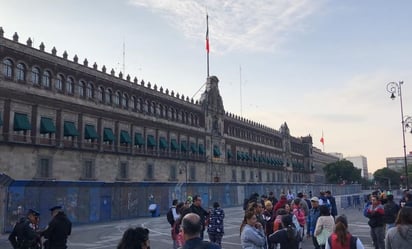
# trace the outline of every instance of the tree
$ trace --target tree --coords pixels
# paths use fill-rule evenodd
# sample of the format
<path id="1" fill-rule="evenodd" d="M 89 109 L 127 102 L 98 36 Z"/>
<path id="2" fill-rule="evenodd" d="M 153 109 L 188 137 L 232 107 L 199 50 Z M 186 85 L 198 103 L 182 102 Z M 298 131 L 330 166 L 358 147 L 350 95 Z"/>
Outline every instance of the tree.
<path id="1" fill-rule="evenodd" d="M 401 176 L 402 174 L 394 170 L 387 168 L 383 168 L 378 170 L 373 174 L 375 182 L 381 186 L 389 189 L 389 182 L 390 180 L 392 190 L 394 188 L 395 188 L 399 187 L 401 180 Z"/>
<path id="2" fill-rule="evenodd" d="M 361 174 L 361 170 L 354 167 L 353 163 L 349 161 L 344 159 L 333 163 L 328 164 L 323 168 L 327 182 L 329 183 L 342 184 L 355 182 L 360 183 L 362 179 Z"/>

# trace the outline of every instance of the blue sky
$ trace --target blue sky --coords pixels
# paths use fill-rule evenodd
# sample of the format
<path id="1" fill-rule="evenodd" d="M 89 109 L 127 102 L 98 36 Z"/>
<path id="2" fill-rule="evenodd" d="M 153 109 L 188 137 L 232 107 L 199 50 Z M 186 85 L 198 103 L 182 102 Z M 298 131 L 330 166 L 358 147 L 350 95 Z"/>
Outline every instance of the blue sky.
<path id="1" fill-rule="evenodd" d="M 104 64 L 110 71 L 113 67 L 117 73 L 123 69 L 123 41 L 125 45 L 125 73 L 187 96 L 193 96 L 206 80 L 206 53 L 205 49 L 206 9 L 209 14 L 210 56 L 210 73 L 220 79 L 220 91 L 227 111 L 278 129 L 282 123 L 287 122 L 293 136 L 312 135 L 315 147 L 322 148 L 319 138 L 324 130 L 325 152 L 341 152 L 346 156 L 363 155 L 367 157 L 370 172 L 385 167 L 385 157 L 403 155 L 400 107 L 399 99 L 392 101 L 386 89 L 387 82 L 403 80 L 404 115 L 412 115 L 412 34 L 410 25 L 412 21 L 412 2 L 408 1 L 339 0 L 254 0 L 209 0 L 205 1 L 187 0 L 176 1 L 152 0 L 64 0 L 12 1 L 1 0 L 0 26 L 4 29 L 6 37 L 11 38 L 15 31 L 19 33 L 21 43 L 31 37 L 36 48 L 43 41 L 48 52 L 55 46 L 60 56 L 66 49 L 71 59 L 76 53 L 80 62 L 87 58 L 91 66 L 95 61 L 100 69 Z M 406 135 L 407 151 L 412 151 L 412 133 Z"/>

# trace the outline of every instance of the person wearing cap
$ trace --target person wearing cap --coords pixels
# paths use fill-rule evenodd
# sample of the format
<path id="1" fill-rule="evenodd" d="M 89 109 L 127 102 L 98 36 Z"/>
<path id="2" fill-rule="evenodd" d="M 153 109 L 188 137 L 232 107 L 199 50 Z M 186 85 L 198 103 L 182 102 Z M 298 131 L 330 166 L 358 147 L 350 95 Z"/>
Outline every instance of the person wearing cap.
<path id="1" fill-rule="evenodd" d="M 71 234 L 71 230 L 72 224 L 63 211 L 61 206 L 55 206 L 50 209 L 52 217 L 52 219 L 46 228 L 41 234 L 46 240 L 44 243 L 44 249 L 67 249 L 67 237 Z"/>
<path id="2" fill-rule="evenodd" d="M 40 237 L 36 232 L 36 227 L 37 229 L 40 213 L 33 209 L 29 209 L 27 216 L 20 219 L 15 225 L 11 233 L 8 238 L 11 244 L 14 249 L 34 249 L 41 248 Z"/>
<path id="3" fill-rule="evenodd" d="M 312 237 L 313 244 L 315 247 L 315 249 L 320 249 L 320 247 L 318 243 L 314 233 L 316 226 L 317 221 L 320 215 L 319 204 L 319 198 L 317 197 L 312 197 L 311 200 L 312 209 L 310 211 L 307 220 L 307 238 Z"/>

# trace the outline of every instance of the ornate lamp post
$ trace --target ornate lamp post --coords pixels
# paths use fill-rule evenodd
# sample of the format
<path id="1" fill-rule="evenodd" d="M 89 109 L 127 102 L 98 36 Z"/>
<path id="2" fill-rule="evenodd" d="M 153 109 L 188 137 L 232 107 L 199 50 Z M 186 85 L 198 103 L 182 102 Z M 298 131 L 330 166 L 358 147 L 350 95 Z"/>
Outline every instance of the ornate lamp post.
<path id="1" fill-rule="evenodd" d="M 406 148 L 405 137 L 405 130 L 410 128 L 412 123 L 412 118 L 410 117 L 404 117 L 403 111 L 402 92 L 402 87 L 403 81 L 398 81 L 400 82 L 392 82 L 388 83 L 386 87 L 388 92 L 392 94 L 391 95 L 390 97 L 393 101 L 396 97 L 395 93 L 399 96 L 400 100 L 400 108 L 401 114 L 402 130 L 403 146 L 404 156 L 404 166 L 406 181 L 406 189 L 409 189 L 408 169 L 407 160 Z"/>

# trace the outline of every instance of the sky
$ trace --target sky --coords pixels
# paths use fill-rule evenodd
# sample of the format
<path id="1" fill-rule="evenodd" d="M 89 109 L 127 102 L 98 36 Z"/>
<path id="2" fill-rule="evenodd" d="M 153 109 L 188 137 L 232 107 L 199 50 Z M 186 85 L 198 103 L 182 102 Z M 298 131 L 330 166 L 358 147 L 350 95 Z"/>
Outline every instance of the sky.
<path id="1" fill-rule="evenodd" d="M 30 37 L 37 48 L 43 42 L 48 53 L 55 46 L 60 57 L 66 50 L 71 59 L 77 54 L 81 63 L 86 57 L 91 66 L 95 61 L 100 69 L 104 64 L 110 72 L 113 67 L 117 74 L 122 71 L 131 76 L 196 99 L 201 98 L 199 90 L 206 81 L 207 70 L 205 42 L 206 30 L 206 12 L 209 16 L 210 64 L 210 74 L 219 77 L 219 88 L 226 111 L 277 129 L 286 121 L 292 135 L 297 137 L 312 135 L 314 146 L 328 152 L 339 152 L 345 156 L 366 156 L 370 173 L 386 166 L 386 157 L 403 156 L 402 128 L 399 97 L 392 101 L 386 87 L 389 82 L 403 81 L 402 89 L 404 116 L 412 115 L 412 14 L 412 1 L 356 0 L 179 0 L 54 0 L 20 1 L 0 0 L 0 25 L 9 39 L 17 32 L 23 44 Z M 406 151 L 412 151 L 412 134 L 406 133 Z M 320 142 L 323 131 L 324 148 Z"/>

